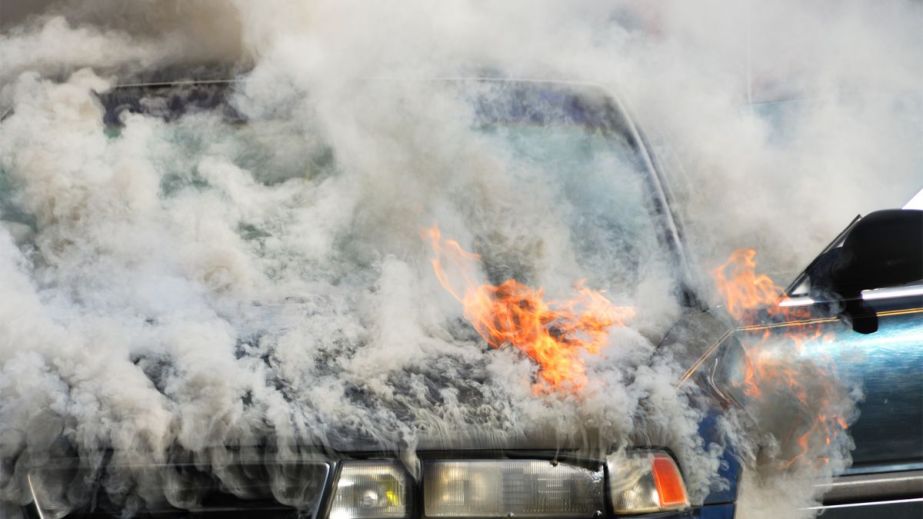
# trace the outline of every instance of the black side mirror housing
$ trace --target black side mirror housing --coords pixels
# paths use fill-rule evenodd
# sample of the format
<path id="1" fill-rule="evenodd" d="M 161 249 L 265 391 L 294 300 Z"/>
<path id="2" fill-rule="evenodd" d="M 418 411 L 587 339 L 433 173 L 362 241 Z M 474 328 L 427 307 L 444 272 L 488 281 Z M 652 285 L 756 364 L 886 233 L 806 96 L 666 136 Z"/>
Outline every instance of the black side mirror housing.
<path id="1" fill-rule="evenodd" d="M 923 280 L 923 210 L 895 209 L 873 212 L 861 219 L 849 230 L 841 246 L 830 250 L 816 260 L 810 268 L 808 274 L 811 279 L 812 293 L 836 296 L 843 304 L 841 314 L 851 321 L 854 329 L 862 334 L 877 331 L 877 318 L 874 311 L 866 306 L 860 293 L 864 290 L 899 286 Z"/>

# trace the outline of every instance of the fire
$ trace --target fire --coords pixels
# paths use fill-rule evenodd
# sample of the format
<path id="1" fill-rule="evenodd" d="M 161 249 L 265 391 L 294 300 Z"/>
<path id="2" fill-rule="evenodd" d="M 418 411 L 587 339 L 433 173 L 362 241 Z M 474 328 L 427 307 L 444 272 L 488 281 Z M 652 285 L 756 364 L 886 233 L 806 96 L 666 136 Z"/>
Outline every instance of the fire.
<path id="1" fill-rule="evenodd" d="M 744 395 L 756 404 L 778 405 L 778 398 L 795 397 L 799 409 L 831 409 L 833 402 L 842 397 L 841 389 L 833 378 L 833 366 L 825 364 L 819 355 L 805 361 L 801 355 L 806 345 L 812 342 L 826 343 L 832 341 L 833 335 L 823 330 L 835 319 L 814 316 L 810 307 L 785 307 L 777 304 L 784 298 L 784 290 L 765 274 L 756 274 L 756 251 L 752 249 L 740 249 L 733 252 L 727 261 L 712 272 L 718 291 L 724 299 L 726 311 L 743 325 L 738 334 L 744 352 L 743 379 L 738 383 Z M 789 437 L 783 439 L 791 445 L 790 457 L 782 462 L 782 467 L 789 467 L 804 459 L 814 447 L 830 445 L 834 437 L 843 433 L 848 425 L 844 417 L 829 412 L 820 412 L 815 416 L 808 416 L 805 423 L 790 425 Z M 824 462 L 824 457 L 814 461 Z"/>
<path id="2" fill-rule="evenodd" d="M 724 300 L 726 311 L 737 320 L 751 329 L 763 329 L 763 340 L 768 340 L 771 336 L 778 335 L 777 331 L 782 330 L 781 334 L 799 349 L 809 341 L 820 339 L 829 342 L 832 338 L 832 334 L 824 333 L 824 327 L 832 320 L 828 318 L 816 318 L 809 306 L 796 306 L 788 307 L 777 304 L 784 299 L 784 289 L 778 285 L 768 275 L 756 273 L 756 251 L 752 249 L 739 249 L 734 251 L 726 262 L 712 271 L 718 291 Z M 766 321 L 777 324 L 777 326 L 764 326 Z"/>
<path id="3" fill-rule="evenodd" d="M 739 249 L 734 251 L 726 262 L 713 271 L 718 290 L 724 300 L 727 311 L 738 320 L 745 319 L 752 311 L 761 307 L 775 303 L 781 295 L 781 291 L 767 275 L 756 275 L 756 251 L 752 249 Z"/>
<path id="4" fill-rule="evenodd" d="M 605 346 L 610 328 L 623 325 L 634 316 L 633 308 L 613 305 L 601 292 L 584 287 L 582 280 L 576 283 L 576 296 L 564 301 L 545 300 L 543 289 L 530 287 L 513 279 L 508 279 L 499 285 L 483 284 L 477 281 L 477 263 L 479 256 L 464 250 L 456 240 L 443 240 L 439 229 L 435 226 L 424 233 L 431 242 L 434 253 L 431 266 L 441 284 L 463 307 L 465 317 L 492 348 L 515 347 L 537 363 L 539 380 L 533 387 L 537 393 L 564 389 L 578 392 L 587 382 L 584 353 L 596 354 Z M 453 283 L 448 272 L 461 279 L 461 288 Z"/>
<path id="5" fill-rule="evenodd" d="M 713 275 L 718 290 L 724 301 L 727 312 L 739 321 L 751 324 L 759 319 L 757 312 L 763 310 L 768 317 L 787 319 L 806 319 L 811 317 L 811 312 L 805 307 L 783 307 L 775 305 L 783 298 L 784 290 L 765 274 L 756 274 L 756 250 L 748 249 L 736 249 L 724 264 L 713 270 Z"/>

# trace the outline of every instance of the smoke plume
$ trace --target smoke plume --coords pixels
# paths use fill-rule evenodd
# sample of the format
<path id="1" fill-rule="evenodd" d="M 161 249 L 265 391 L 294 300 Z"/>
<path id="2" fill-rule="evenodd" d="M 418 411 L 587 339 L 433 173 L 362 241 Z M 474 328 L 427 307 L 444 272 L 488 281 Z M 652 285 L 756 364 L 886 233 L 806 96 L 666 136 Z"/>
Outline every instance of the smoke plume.
<path id="1" fill-rule="evenodd" d="M 59 4 L 0 33 L 0 177 L 0 501 L 10 506 L 29 501 L 23 482 L 29 468 L 62 448 L 92 461 L 102 448 L 139 465 L 163 462 L 181 450 L 234 488 L 224 447 L 272 442 L 281 452 L 305 445 L 413 450 L 422 441 L 489 437 L 496 441 L 552 430 L 553 442 L 600 450 L 636 442 L 668 446 L 680 457 L 694 501 L 726 483 L 715 477 L 721 446 L 702 444 L 694 389 L 675 384 L 687 366 L 656 344 L 683 311 L 675 292 L 678 267 L 668 262 L 632 202 L 632 165 L 614 155 L 573 167 L 523 137 L 485 134 L 454 78 L 492 76 L 580 81 L 602 86 L 623 100 L 646 133 L 670 181 L 703 294 L 714 299 L 706 272 L 739 246 L 759 249 L 763 268 L 782 281 L 798 272 L 855 214 L 899 205 L 920 188 L 923 44 L 917 3 L 802 2 L 529 2 L 316 0 L 308 2 L 90 2 Z M 421 231 L 434 225 L 480 256 L 483 283 L 511 278 L 565 297 L 579 280 L 636 313 L 629 326 L 612 329 L 599 355 L 586 355 L 587 383 L 580 393 L 535 394 L 533 362 L 509 348 L 489 349 L 436 279 Z M 181 79 L 219 70 L 236 78 L 227 100 L 236 116 L 202 110 L 174 119 L 123 112 L 117 129 L 104 123 L 103 96 L 117 85 L 152 79 Z M 849 462 L 849 439 L 845 435 L 811 453 L 834 461 L 748 473 L 741 513 L 768 514 L 814 504 L 811 482 L 842 470 Z M 730 443 L 756 466 L 760 448 L 773 445 L 769 404 L 723 421 Z M 154 500 L 162 483 L 127 468 L 134 492 L 112 484 L 111 494 L 132 504 Z M 837 380 L 829 405 L 849 419 L 859 391 Z M 493 86 L 470 82 L 460 87 L 494 97 Z M 637 224 L 637 237 L 610 232 Z"/>

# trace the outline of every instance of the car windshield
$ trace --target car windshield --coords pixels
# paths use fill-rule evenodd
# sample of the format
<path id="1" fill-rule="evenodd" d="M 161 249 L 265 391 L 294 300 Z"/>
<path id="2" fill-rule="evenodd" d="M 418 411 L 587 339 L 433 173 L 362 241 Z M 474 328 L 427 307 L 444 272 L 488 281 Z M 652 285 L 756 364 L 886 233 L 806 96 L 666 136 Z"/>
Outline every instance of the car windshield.
<path id="1" fill-rule="evenodd" d="M 93 379 L 147 395 L 151 409 L 114 411 L 131 416 L 180 416 L 168 461 L 188 468 L 191 453 L 233 445 L 296 445 L 348 451 L 390 449 L 411 437 L 417 446 L 436 436 L 446 447 L 462 447 L 486 436 L 534 449 L 586 443 L 590 437 L 615 437 L 632 422 L 602 420 L 645 392 L 624 386 L 679 310 L 672 252 L 661 240 L 662 222 L 641 149 L 623 114 L 598 90 L 540 84 L 470 83 L 446 84 L 381 82 L 337 102 L 312 102 L 309 93 L 293 91 L 253 102 L 247 83 L 123 88 L 87 95 L 68 134 L 87 141 L 67 148 L 69 160 L 57 163 L 49 176 L 69 181 L 58 198 L 29 198 L 27 168 L 6 165 L 0 189 L 3 217 L 36 268 L 35 278 L 59 322 L 96 322 L 83 316 L 105 311 L 104 330 L 122 330 L 114 345 L 120 353 L 84 348 L 104 360 L 106 375 Z M 111 446 L 110 466 L 142 467 L 153 463 L 142 440 Z M 62 484 L 46 500 L 70 508 L 86 503 L 93 489 Z M 10 133 L 41 118 L 25 106 L 3 122 Z M 479 321 L 476 295 L 486 293 L 507 306 Z M 265 494 L 266 488 L 216 475 L 223 483 L 203 490 L 230 487 Z M 560 345 L 550 353 L 536 354 L 536 338 L 510 335 L 521 330 Z M 586 408 L 576 404 L 576 392 L 592 385 L 595 400 Z M 76 448 L 63 438 L 56 453 L 69 460 Z M 319 480 L 327 468 L 296 456 Z M 316 494 L 301 495 L 298 507 L 310 507 Z M 78 470 L 66 461 L 58 475 Z M 86 324 L 88 337 L 96 337 L 96 324 Z M 215 413 L 228 413 L 229 430 Z M 149 438 L 132 431 L 126 438 Z"/>
<path id="2" fill-rule="evenodd" d="M 581 279 L 620 298 L 632 298 L 654 278 L 670 292 L 675 281 L 668 266 L 674 260 L 661 238 L 663 225 L 657 212 L 650 177 L 624 116 L 598 91 L 591 89 L 502 82 L 496 84 L 464 83 L 455 88 L 459 126 L 446 128 L 431 124 L 426 115 L 404 105 L 406 124 L 428 133 L 429 149 L 416 150 L 422 171 L 407 171 L 406 191 L 422 180 L 430 183 L 432 206 L 445 200 L 465 215 L 469 245 L 477 249 L 488 280 L 497 284 L 511 277 L 525 283 L 555 283 L 545 275 L 550 268 L 567 271 L 566 283 Z M 168 121 L 163 136 L 186 153 L 162 158 L 164 191 L 181 192 L 187 185 L 208 185 L 195 164 L 202 156 L 219 153 L 253 176 L 258 183 L 271 186 L 298 178 L 319 186 L 353 174 L 350 169 L 363 166 L 341 155 L 303 115 L 273 111 L 247 114 L 246 103 L 230 84 L 119 88 L 102 96 L 111 133 L 116 135 L 128 114 L 144 114 Z M 400 147 L 414 148 L 422 142 L 394 143 L 394 133 L 375 135 L 371 128 L 365 138 L 386 142 L 391 151 Z M 421 207 L 414 222 L 419 228 L 448 224 Z M 246 224 L 242 236 L 258 243 L 266 236 L 261 223 Z M 388 252 L 354 242 L 352 251 L 375 255 Z M 459 180 L 478 183 L 475 195 L 461 191 Z M 459 161 L 462 154 L 477 154 L 478 164 Z M 501 221 L 486 221 L 488 212 Z M 448 144 L 461 136 L 466 143 Z M 479 228 L 471 232 L 471 218 Z M 451 170 L 424 171 L 427 167 Z"/>

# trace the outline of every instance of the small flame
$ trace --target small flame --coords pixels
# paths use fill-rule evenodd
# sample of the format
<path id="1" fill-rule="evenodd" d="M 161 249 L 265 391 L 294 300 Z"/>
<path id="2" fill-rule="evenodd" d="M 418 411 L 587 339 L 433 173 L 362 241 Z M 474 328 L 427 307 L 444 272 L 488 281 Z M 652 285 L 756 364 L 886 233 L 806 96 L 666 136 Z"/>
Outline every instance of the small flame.
<path id="1" fill-rule="evenodd" d="M 809 341 L 820 340 L 827 342 L 832 341 L 832 335 L 823 331 L 827 319 L 817 319 L 809 306 L 796 306 L 788 307 L 777 304 L 784 299 L 784 289 L 778 285 L 766 274 L 756 274 L 756 251 L 752 249 L 739 249 L 734 251 L 726 262 L 712 271 L 719 294 L 724 298 L 726 311 L 738 321 L 746 325 L 758 325 L 767 320 L 778 323 L 785 323 L 784 336 L 799 348 Z M 773 335 L 772 329 L 767 327 L 764 331 L 764 340 Z"/>
<path id="2" fill-rule="evenodd" d="M 735 250 L 724 264 L 713 270 L 713 274 L 718 290 L 724 301 L 727 312 L 737 320 L 750 324 L 758 320 L 756 312 L 762 310 L 768 317 L 790 319 L 806 319 L 811 317 L 811 311 L 803 307 L 783 307 L 776 304 L 783 298 L 784 290 L 765 274 L 756 274 L 756 252 L 753 248 Z"/>
<path id="3" fill-rule="evenodd" d="M 523 352 L 539 366 L 539 381 L 533 388 L 538 393 L 556 389 L 568 389 L 576 392 L 583 388 L 587 381 L 585 364 L 582 356 L 584 352 L 596 354 L 606 345 L 609 328 L 623 325 L 634 316 L 633 308 L 613 305 L 603 294 L 585 287 L 580 280 L 576 285 L 577 294 L 573 298 L 562 301 L 545 301 L 542 288 L 535 289 L 510 278 L 498 285 L 477 283 L 476 268 L 479 255 L 465 251 L 456 240 L 443 240 L 439 228 L 433 227 L 424 232 L 431 242 L 434 253 L 431 266 L 442 286 L 463 305 L 465 317 L 492 348 L 500 348 L 506 345 L 512 346 Z M 452 272 L 460 276 L 464 285 L 460 290 L 451 281 L 443 260 Z"/>
<path id="4" fill-rule="evenodd" d="M 808 366 L 796 365 L 796 360 L 804 345 L 811 341 L 828 342 L 833 340 L 833 333 L 825 333 L 824 328 L 831 320 L 827 318 L 816 319 L 809 307 L 784 307 L 777 304 L 784 296 L 784 290 L 767 275 L 756 273 L 756 251 L 752 249 L 740 249 L 733 252 L 727 261 L 712 272 L 719 293 L 723 296 L 727 312 L 744 325 L 748 340 L 741 342 L 745 352 L 743 377 L 740 385 L 744 395 L 757 402 L 768 398 L 768 393 L 784 388 L 785 394 L 795 396 L 802 409 L 829 409 L 840 391 L 831 374 L 833 368 L 813 364 Z M 795 454 L 782 463 L 782 467 L 790 467 L 805 457 L 814 445 L 830 446 L 833 438 L 846 430 L 848 425 L 844 417 L 821 412 L 799 428 L 803 432 L 791 441 Z M 794 353 L 789 355 L 784 348 L 784 344 L 790 344 Z M 784 341 L 781 351 L 777 341 Z M 765 325 L 767 319 L 772 325 Z"/>

